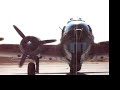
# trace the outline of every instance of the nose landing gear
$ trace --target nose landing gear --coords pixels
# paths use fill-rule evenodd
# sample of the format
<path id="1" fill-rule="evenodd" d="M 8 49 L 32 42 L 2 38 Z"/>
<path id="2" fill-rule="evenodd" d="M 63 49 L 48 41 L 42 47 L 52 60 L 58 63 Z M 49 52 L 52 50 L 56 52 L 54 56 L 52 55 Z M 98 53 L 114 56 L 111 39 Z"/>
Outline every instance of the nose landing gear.
<path id="1" fill-rule="evenodd" d="M 69 66 L 70 66 L 70 75 L 77 75 L 79 73 L 77 71 L 81 70 L 81 66 L 82 66 L 80 58 L 77 58 L 76 59 L 76 54 L 72 54 L 72 58 L 71 62 Z M 79 55 L 77 55 L 79 57 L 81 56 Z"/>

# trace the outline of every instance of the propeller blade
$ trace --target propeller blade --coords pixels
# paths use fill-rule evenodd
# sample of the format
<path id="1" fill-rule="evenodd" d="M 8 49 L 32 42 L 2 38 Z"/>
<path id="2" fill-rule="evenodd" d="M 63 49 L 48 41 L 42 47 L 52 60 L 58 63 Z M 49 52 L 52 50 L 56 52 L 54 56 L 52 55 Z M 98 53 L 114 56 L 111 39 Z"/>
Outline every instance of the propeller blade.
<path id="1" fill-rule="evenodd" d="M 24 63 L 27 56 L 27 55 L 28 54 L 24 53 L 19 64 L 19 67 L 22 67 Z"/>
<path id="2" fill-rule="evenodd" d="M 13 25 L 14 28 L 22 38 L 25 38 L 25 36 L 20 30 L 17 26 Z"/>
<path id="3" fill-rule="evenodd" d="M 50 39 L 52 40 L 46 40 L 40 41 L 40 44 L 44 44 L 53 42 L 57 41 L 54 39 Z"/>

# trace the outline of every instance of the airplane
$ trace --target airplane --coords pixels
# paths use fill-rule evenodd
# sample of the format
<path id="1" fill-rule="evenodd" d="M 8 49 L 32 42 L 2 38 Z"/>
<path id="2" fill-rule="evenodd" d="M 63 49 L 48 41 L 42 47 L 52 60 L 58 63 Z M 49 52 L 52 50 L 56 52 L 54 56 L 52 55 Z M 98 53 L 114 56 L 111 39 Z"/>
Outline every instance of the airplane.
<path id="1" fill-rule="evenodd" d="M 0 41 L 4 40 L 4 38 L 0 38 Z"/>
<path id="2" fill-rule="evenodd" d="M 90 52 L 93 44 L 94 44 L 94 38 L 91 27 L 84 21 L 80 18 L 77 19 L 71 18 L 63 28 L 62 30 L 60 27 L 59 27 L 62 31 L 61 36 L 60 43 L 54 47 L 50 46 L 52 45 L 45 45 L 43 44 L 50 43 L 57 41 L 55 39 L 45 40 L 41 40 L 38 38 L 34 36 L 25 36 L 17 26 L 13 25 L 14 28 L 17 32 L 22 38 L 21 42 L 20 43 L 20 49 L 22 53 L 23 54 L 19 64 L 19 67 L 22 67 L 27 57 L 33 60 L 35 62 L 30 62 L 28 65 L 27 71 L 28 75 L 36 75 L 34 74 L 39 73 L 39 62 L 42 57 L 42 55 L 47 55 L 63 57 L 67 60 L 70 68 L 70 75 L 77 75 L 77 72 L 81 70 L 82 65 L 83 61 L 87 60 L 90 56 Z M 48 48 L 56 51 L 56 53 L 48 53 Z M 40 56 L 37 55 L 39 54 Z"/>

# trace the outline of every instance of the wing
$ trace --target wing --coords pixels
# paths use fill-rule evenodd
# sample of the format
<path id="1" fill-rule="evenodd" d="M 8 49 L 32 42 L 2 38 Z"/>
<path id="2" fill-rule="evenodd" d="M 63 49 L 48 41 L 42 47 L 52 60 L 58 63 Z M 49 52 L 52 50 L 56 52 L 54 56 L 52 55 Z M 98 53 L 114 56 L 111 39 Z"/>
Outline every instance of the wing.
<path id="1" fill-rule="evenodd" d="M 44 56 L 55 56 L 62 57 L 63 56 L 62 49 L 61 45 L 43 45 L 42 48 L 42 50 L 40 54 Z"/>
<path id="2" fill-rule="evenodd" d="M 94 43 L 91 47 L 89 55 L 92 57 L 95 55 L 109 54 L 109 41 L 105 41 L 107 42 Z"/>

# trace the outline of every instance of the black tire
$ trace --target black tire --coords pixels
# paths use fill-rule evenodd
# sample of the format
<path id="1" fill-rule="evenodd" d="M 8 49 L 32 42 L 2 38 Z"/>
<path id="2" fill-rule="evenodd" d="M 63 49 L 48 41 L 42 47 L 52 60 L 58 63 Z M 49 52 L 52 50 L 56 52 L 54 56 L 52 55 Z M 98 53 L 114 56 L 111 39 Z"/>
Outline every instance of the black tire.
<path id="1" fill-rule="evenodd" d="M 28 65 L 28 75 L 35 75 L 35 64 L 32 62 L 31 61 Z"/>
<path id="2" fill-rule="evenodd" d="M 79 72 L 81 69 L 81 64 L 77 64 L 77 67 L 76 64 L 71 64 L 70 67 L 70 73 L 72 74 L 76 74 L 78 70 Z"/>

